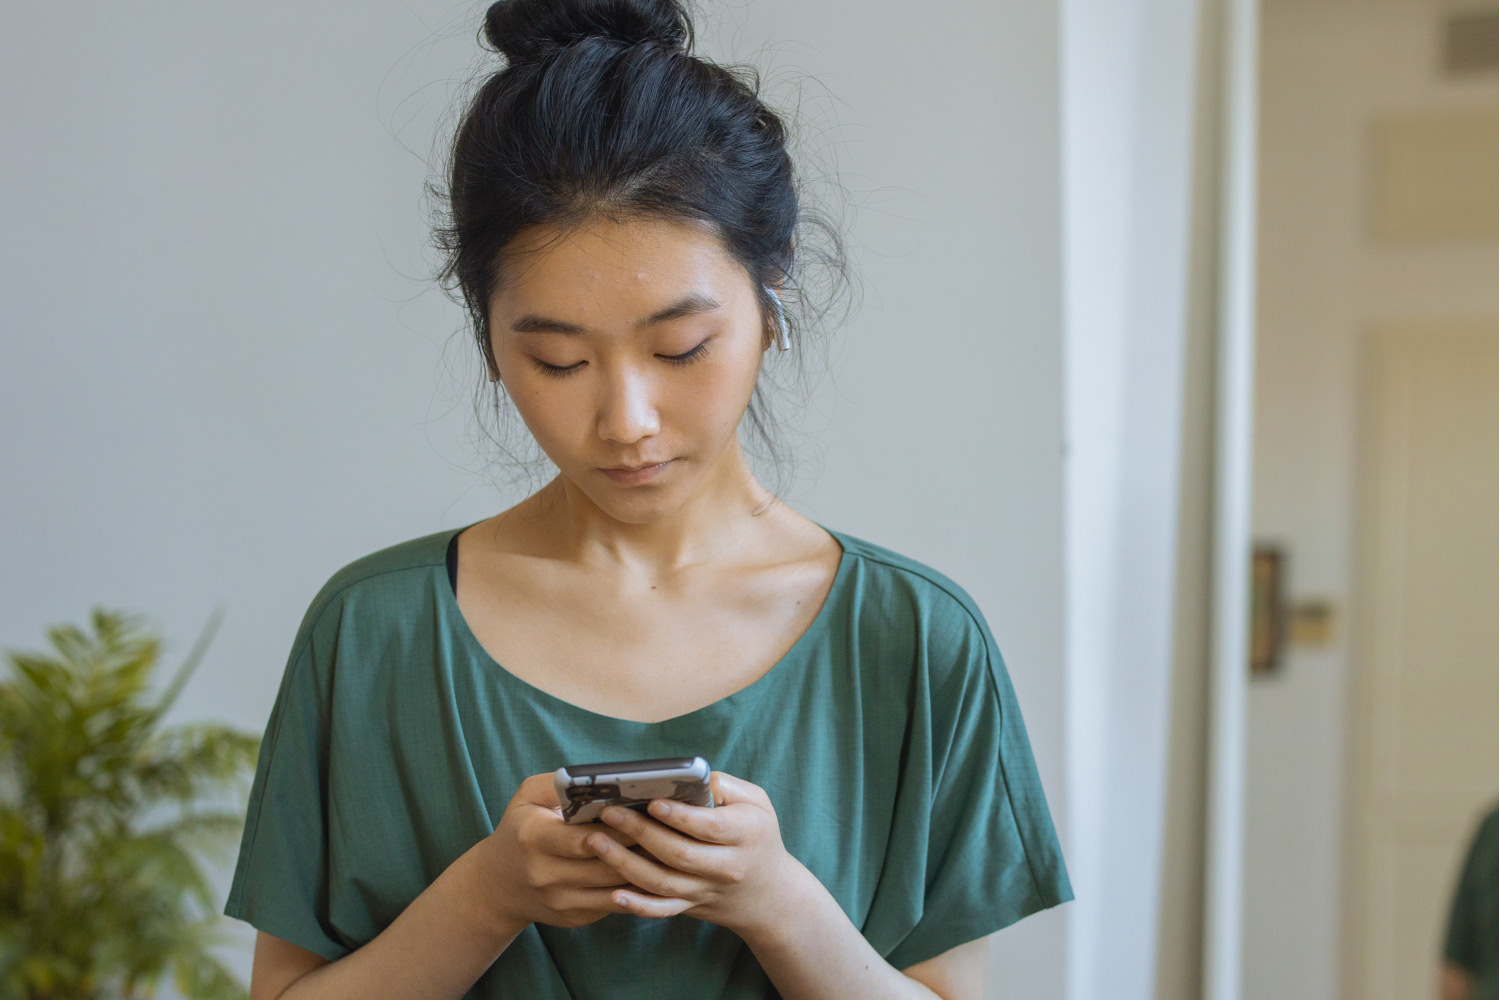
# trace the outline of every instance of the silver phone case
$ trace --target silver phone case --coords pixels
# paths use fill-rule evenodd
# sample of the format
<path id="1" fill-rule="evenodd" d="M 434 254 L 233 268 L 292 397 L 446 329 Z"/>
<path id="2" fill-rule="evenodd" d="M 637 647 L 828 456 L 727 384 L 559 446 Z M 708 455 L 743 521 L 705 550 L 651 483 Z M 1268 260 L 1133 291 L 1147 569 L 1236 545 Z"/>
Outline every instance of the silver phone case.
<path id="1" fill-rule="evenodd" d="M 554 784 L 565 822 L 584 823 L 596 821 L 607 805 L 619 805 L 643 811 L 653 799 L 662 798 L 710 808 L 713 804 L 709 783 L 710 767 L 702 757 L 687 758 L 665 758 L 563 767 L 554 772 Z"/>

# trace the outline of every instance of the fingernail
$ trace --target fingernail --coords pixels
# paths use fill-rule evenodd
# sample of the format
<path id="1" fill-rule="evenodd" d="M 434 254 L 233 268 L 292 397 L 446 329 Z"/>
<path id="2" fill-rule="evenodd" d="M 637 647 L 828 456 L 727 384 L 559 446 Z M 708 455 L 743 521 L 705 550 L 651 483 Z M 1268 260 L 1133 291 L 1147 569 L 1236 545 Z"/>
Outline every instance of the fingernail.
<path id="1" fill-rule="evenodd" d="M 656 800 L 651 803 L 648 808 L 651 814 L 659 818 L 666 818 L 672 811 L 670 804 L 662 800 Z"/>
<path id="2" fill-rule="evenodd" d="M 611 839 L 602 835 L 596 834 L 590 836 L 586 841 L 587 845 L 597 854 L 601 855 L 605 853 L 610 849 Z"/>

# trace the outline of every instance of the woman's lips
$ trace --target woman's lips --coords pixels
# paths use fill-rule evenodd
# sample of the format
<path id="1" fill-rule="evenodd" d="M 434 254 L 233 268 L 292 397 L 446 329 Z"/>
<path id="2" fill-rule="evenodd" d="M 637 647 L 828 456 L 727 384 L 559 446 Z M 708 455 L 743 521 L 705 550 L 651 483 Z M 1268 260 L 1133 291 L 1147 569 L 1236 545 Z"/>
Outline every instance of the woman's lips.
<path id="1" fill-rule="evenodd" d="M 658 476 L 671 464 L 671 460 L 641 467 L 627 467 L 601 468 L 600 471 L 617 483 L 623 485 L 640 485 L 651 481 Z"/>

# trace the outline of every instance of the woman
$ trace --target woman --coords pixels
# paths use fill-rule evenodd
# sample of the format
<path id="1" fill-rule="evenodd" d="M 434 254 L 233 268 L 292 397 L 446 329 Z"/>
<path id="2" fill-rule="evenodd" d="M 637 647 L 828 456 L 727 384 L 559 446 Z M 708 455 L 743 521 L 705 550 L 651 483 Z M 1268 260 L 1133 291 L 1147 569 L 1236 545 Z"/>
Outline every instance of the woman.
<path id="1" fill-rule="evenodd" d="M 995 643 L 972 601 L 946 577 L 880 547 L 819 526 L 778 501 L 753 476 L 737 439 L 765 360 L 795 345 L 780 297 L 798 287 L 798 205 L 781 122 L 740 79 L 687 53 L 692 28 L 676 0 L 509 0 L 490 7 L 484 31 L 507 62 L 476 95 L 454 140 L 448 269 L 465 296 L 485 363 L 559 474 L 531 497 L 491 519 L 391 547 L 345 567 L 321 590 L 304 619 L 270 720 L 227 912 L 258 927 L 252 998 L 377 997 L 982 997 L 986 933 L 1072 896 L 1017 705 Z M 550 777 L 559 765 L 695 754 L 715 763 L 713 808 L 658 801 L 648 814 L 615 808 L 594 824 L 564 824 Z"/>

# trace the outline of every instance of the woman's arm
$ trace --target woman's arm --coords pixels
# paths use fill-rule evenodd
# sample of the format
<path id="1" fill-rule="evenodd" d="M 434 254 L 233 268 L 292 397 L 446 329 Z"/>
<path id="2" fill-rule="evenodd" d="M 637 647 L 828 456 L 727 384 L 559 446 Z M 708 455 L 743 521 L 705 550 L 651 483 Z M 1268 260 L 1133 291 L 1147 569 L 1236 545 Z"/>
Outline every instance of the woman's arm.
<path id="1" fill-rule="evenodd" d="M 330 962 L 310 951 L 262 932 L 258 937 L 252 974 L 251 1000 L 309 1000 L 320 997 L 401 998 L 405 1000 L 455 1000 L 467 992 L 527 924 L 498 920 L 492 908 L 477 904 L 472 889 L 479 877 L 472 851 L 456 861 L 373 940 L 341 960 Z"/>
<path id="2" fill-rule="evenodd" d="M 382 969 L 382 956 L 366 947 L 348 958 L 362 957 L 359 962 L 341 961 L 338 973 L 310 974 L 331 964 L 319 955 L 263 932 L 258 935 L 254 960 L 252 1000 L 294 999 L 309 990 L 322 991 L 324 986 L 350 995 L 377 996 L 382 989 L 398 995 L 443 997 L 461 995 L 471 971 L 477 967 L 470 984 L 489 966 L 484 957 L 492 949 L 497 957 L 504 948 L 481 944 L 467 957 L 453 954 L 453 938 L 437 934 L 435 943 L 422 944 L 418 928 L 409 936 L 393 924 L 382 937 L 387 939 L 382 947 L 396 963 L 395 970 Z M 949 1000 L 982 1000 L 988 939 L 980 938 L 905 970 L 905 976 L 929 988 L 918 996 L 937 996 Z M 441 966 L 452 971 L 451 981 L 424 971 L 413 983 L 400 980 L 444 952 L 449 952 Z M 772 976 L 774 982 L 791 981 L 797 974 L 794 962 L 783 974 Z M 473 925 L 459 924 L 459 937 L 470 935 Z"/>
<path id="3" fill-rule="evenodd" d="M 956 947 L 935 957 L 903 970 L 907 976 L 922 983 L 946 1000 L 980 1000 L 984 997 L 988 958 L 988 938 L 979 938 Z"/>
<path id="4" fill-rule="evenodd" d="M 366 1000 L 454 1000 L 464 995 L 524 929 L 535 921 L 565 927 L 582 926 L 623 910 L 612 900 L 611 891 L 625 882 L 584 844 L 587 837 L 602 836 L 628 850 L 629 838 L 602 830 L 595 824 L 566 825 L 561 817 L 550 773 L 531 776 L 522 783 L 493 832 L 458 858 L 379 935 L 347 956 L 331 962 L 307 950 L 267 934 L 259 935 L 252 974 L 251 1000 L 309 1000 L 356 997 Z"/>
<path id="5" fill-rule="evenodd" d="M 871 946 L 816 877 L 802 867 L 801 888 L 788 899 L 779 921 L 756 932 L 747 942 L 781 995 L 789 1000 L 816 1000 L 857 996 L 874 1000 L 914 998 L 952 1000 L 983 1000 L 988 940 L 980 938 L 901 972 L 889 965 Z"/>
<path id="6" fill-rule="evenodd" d="M 1440 1000 L 1472 1000 L 1476 978 L 1472 972 L 1450 961 L 1445 961 L 1440 968 L 1438 995 Z"/>

